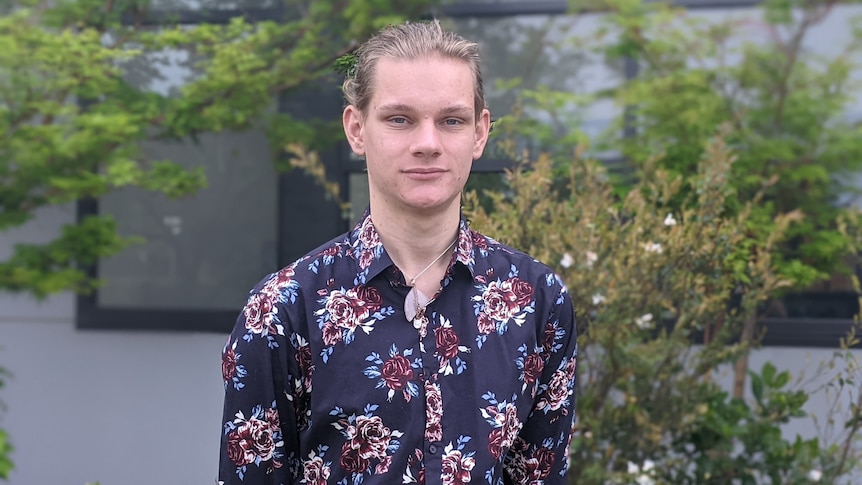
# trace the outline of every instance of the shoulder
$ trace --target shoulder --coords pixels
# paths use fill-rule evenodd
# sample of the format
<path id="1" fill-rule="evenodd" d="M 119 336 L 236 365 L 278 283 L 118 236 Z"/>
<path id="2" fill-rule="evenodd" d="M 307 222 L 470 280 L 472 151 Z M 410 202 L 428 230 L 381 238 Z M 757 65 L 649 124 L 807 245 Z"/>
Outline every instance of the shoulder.
<path id="1" fill-rule="evenodd" d="M 291 287 L 300 288 L 315 284 L 319 281 L 324 280 L 335 271 L 350 272 L 355 270 L 355 261 L 350 250 L 350 242 L 347 234 L 343 234 L 310 251 L 278 271 L 267 275 L 255 285 L 250 293 L 277 293 L 284 288 Z"/>
<path id="2" fill-rule="evenodd" d="M 473 238 L 476 266 L 484 272 L 491 271 L 498 274 L 502 269 L 516 271 L 520 274 L 539 277 L 551 278 L 558 280 L 555 270 L 545 263 L 522 251 L 500 242 L 489 236 L 473 231 Z"/>
<path id="3" fill-rule="evenodd" d="M 543 302 L 552 306 L 569 299 L 567 287 L 555 270 L 545 263 L 520 250 L 514 248 L 473 230 L 473 239 L 475 264 L 474 269 L 476 277 L 481 281 L 486 275 L 489 282 L 494 279 L 527 282 L 533 287 L 538 303 Z"/>
<path id="4" fill-rule="evenodd" d="M 350 251 L 349 239 L 346 234 L 333 239 L 302 256 L 286 267 L 265 276 L 249 291 L 249 295 L 240 317 L 246 328 L 264 332 L 275 330 L 279 333 L 284 330 L 278 324 L 288 319 L 290 313 L 294 307 L 301 306 L 303 288 L 319 288 L 336 273 L 340 273 L 352 279 L 355 274 L 355 262 Z"/>

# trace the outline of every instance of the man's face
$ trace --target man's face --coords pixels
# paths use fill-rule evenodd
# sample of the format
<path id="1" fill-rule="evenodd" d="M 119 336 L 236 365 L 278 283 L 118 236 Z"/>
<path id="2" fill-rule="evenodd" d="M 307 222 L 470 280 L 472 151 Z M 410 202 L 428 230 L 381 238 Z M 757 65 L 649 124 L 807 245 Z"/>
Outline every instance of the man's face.
<path id="1" fill-rule="evenodd" d="M 391 209 L 415 212 L 432 212 L 457 206 L 472 165 L 472 161 L 480 157 L 486 144 L 490 121 L 489 111 L 483 110 L 476 122 L 474 107 L 473 74 L 465 62 L 435 56 L 411 60 L 383 58 L 378 61 L 374 78 L 373 94 L 365 114 L 350 105 L 345 110 L 343 119 L 346 136 L 354 152 L 366 158 L 372 201 L 385 204 Z"/>

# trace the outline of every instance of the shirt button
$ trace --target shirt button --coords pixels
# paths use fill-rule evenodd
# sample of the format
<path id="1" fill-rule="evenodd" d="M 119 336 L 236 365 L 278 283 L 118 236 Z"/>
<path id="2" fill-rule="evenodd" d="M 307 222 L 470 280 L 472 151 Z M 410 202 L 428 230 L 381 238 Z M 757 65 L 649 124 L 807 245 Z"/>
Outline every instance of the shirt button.
<path id="1" fill-rule="evenodd" d="M 432 444 L 431 446 L 430 444 L 428 451 L 432 454 L 436 454 L 437 452 L 437 446 Z"/>

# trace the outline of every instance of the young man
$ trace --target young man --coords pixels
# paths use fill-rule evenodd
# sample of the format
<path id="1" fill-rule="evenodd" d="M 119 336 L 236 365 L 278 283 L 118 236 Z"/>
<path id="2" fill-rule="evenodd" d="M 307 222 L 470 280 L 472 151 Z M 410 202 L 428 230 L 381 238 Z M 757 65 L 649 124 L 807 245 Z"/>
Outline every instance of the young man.
<path id="1" fill-rule="evenodd" d="M 564 483 L 574 414 L 574 384 L 577 346 L 572 303 L 562 283 L 549 268 L 470 229 L 460 211 L 460 197 L 473 161 L 481 156 L 489 135 L 490 115 L 485 107 L 477 46 L 450 32 L 444 32 L 437 21 L 400 25 L 385 29 L 358 49 L 356 66 L 343 84 L 348 104 L 343 113 L 344 130 L 353 152 L 366 158 L 371 204 L 362 221 L 350 232 L 326 244 L 261 282 L 253 291 L 222 354 L 226 394 L 219 480 L 229 484 L 363 484 Z"/>

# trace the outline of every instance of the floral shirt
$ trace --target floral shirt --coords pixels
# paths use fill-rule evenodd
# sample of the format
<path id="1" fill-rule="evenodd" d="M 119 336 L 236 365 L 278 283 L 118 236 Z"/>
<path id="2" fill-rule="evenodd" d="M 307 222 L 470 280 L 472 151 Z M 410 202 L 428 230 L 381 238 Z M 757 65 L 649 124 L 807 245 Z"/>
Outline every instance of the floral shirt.
<path id="1" fill-rule="evenodd" d="M 575 403 L 574 388 L 577 346 L 572 303 L 563 283 L 548 267 L 519 252 L 471 230 L 462 217 L 457 246 L 438 294 L 409 322 L 404 314 L 405 299 L 410 288 L 382 245 L 368 213 L 355 228 L 265 279 L 253 289 L 223 352 L 222 369 L 226 393 L 218 481 L 225 484 L 334 484 L 343 485 L 412 483 L 445 484 L 484 483 L 565 484 Z"/>

